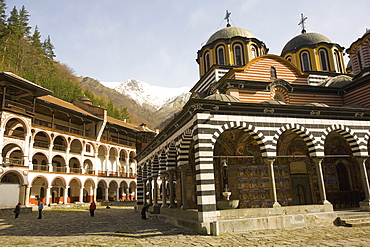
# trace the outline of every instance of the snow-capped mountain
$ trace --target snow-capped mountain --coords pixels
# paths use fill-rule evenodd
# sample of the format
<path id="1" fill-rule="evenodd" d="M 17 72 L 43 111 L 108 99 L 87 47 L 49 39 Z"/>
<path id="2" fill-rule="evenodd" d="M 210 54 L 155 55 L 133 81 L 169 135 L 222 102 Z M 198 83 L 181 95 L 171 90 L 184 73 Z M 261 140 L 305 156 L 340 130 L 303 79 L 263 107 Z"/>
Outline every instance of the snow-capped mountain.
<path id="1" fill-rule="evenodd" d="M 174 101 L 180 101 L 184 104 L 188 99 L 190 94 L 189 92 L 190 88 L 188 87 L 172 88 L 156 86 L 151 85 L 145 82 L 140 81 L 135 79 L 130 79 L 123 82 L 119 85 L 114 88 L 118 92 L 128 96 L 134 100 L 142 106 L 151 106 L 158 110 L 170 104 L 173 104 Z"/>

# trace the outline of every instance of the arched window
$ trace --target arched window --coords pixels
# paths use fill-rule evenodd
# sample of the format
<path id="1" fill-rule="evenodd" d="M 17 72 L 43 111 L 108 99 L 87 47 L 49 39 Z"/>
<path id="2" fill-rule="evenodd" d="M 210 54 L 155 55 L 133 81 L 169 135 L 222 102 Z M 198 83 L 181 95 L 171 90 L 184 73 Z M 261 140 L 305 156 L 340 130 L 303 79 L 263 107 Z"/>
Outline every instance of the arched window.
<path id="1" fill-rule="evenodd" d="M 292 58 L 293 57 L 290 56 L 286 57 L 286 61 L 287 60 L 290 62 L 292 62 Z"/>
<path id="2" fill-rule="evenodd" d="M 343 72 L 342 69 L 340 57 L 338 51 L 334 51 L 334 55 L 336 68 L 336 72 L 342 73 Z"/>
<path id="3" fill-rule="evenodd" d="M 216 51 L 217 53 L 217 64 L 221 65 L 225 65 L 225 51 L 223 46 L 219 46 Z"/>
<path id="4" fill-rule="evenodd" d="M 251 45 L 251 49 L 250 47 L 251 53 L 251 59 L 253 59 L 257 57 L 258 55 L 258 51 L 256 46 L 255 45 Z"/>
<path id="5" fill-rule="evenodd" d="M 309 71 L 311 70 L 310 57 L 308 51 L 303 51 L 300 56 L 301 58 L 301 63 L 302 71 Z"/>
<path id="6" fill-rule="evenodd" d="M 275 67 L 271 66 L 270 71 L 270 78 L 273 80 L 277 78 L 277 74 L 276 69 Z"/>
<path id="7" fill-rule="evenodd" d="M 208 51 L 207 51 L 204 56 L 204 69 L 206 73 L 209 69 L 210 67 L 210 56 Z"/>
<path id="8" fill-rule="evenodd" d="M 322 48 L 323 49 L 319 49 L 319 53 L 321 66 L 322 71 L 329 71 L 329 67 L 328 58 L 327 50 Z"/>
<path id="9" fill-rule="evenodd" d="M 237 65 L 244 65 L 243 54 L 243 49 L 241 45 L 242 44 L 235 44 L 233 48 L 234 48 L 234 64 Z"/>

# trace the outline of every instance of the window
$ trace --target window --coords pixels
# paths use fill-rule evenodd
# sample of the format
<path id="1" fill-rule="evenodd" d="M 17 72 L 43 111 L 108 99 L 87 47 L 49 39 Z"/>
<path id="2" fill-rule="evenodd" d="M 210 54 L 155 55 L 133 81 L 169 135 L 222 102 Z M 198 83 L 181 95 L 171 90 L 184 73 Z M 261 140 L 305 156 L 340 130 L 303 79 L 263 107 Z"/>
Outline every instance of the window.
<path id="1" fill-rule="evenodd" d="M 243 56 L 243 50 L 241 44 L 235 44 L 234 47 L 234 64 L 237 65 L 244 65 Z"/>
<path id="2" fill-rule="evenodd" d="M 323 49 L 319 49 L 319 53 L 321 66 L 322 71 L 329 71 L 329 67 L 328 60 L 327 50 L 322 48 Z"/>
<path id="3" fill-rule="evenodd" d="M 217 63 L 220 65 L 225 65 L 225 53 L 224 48 L 223 46 L 219 46 L 217 49 Z"/>
<path id="4" fill-rule="evenodd" d="M 287 61 L 292 62 L 292 60 L 291 56 L 286 57 L 286 60 L 289 60 Z"/>
<path id="5" fill-rule="evenodd" d="M 209 69 L 210 67 L 210 56 L 208 51 L 207 51 L 204 56 L 204 69 L 206 73 Z"/>
<path id="6" fill-rule="evenodd" d="M 270 71 L 270 78 L 273 80 L 277 78 L 277 74 L 276 69 L 275 67 L 271 66 Z"/>
<path id="7" fill-rule="evenodd" d="M 251 45 L 251 49 L 250 47 L 251 53 L 251 59 L 253 59 L 257 57 L 258 55 L 258 51 L 256 46 L 255 45 Z"/>
<path id="8" fill-rule="evenodd" d="M 336 72 L 342 73 L 343 72 L 342 69 L 340 57 L 338 51 L 334 51 L 334 55 L 336 68 Z"/>
<path id="9" fill-rule="evenodd" d="M 357 54 L 358 62 L 360 70 L 363 68 L 362 65 L 361 53 L 359 51 Z"/>
<path id="10" fill-rule="evenodd" d="M 308 51 L 303 51 L 301 54 L 301 63 L 302 71 L 310 71 L 311 69 L 310 61 L 310 57 Z"/>
<path id="11" fill-rule="evenodd" d="M 89 153 L 91 152 L 91 148 L 90 144 L 87 144 L 86 147 L 86 152 Z"/>
<path id="12" fill-rule="evenodd" d="M 275 94 L 273 98 L 275 101 L 285 102 L 285 97 L 279 92 L 275 92 Z"/>

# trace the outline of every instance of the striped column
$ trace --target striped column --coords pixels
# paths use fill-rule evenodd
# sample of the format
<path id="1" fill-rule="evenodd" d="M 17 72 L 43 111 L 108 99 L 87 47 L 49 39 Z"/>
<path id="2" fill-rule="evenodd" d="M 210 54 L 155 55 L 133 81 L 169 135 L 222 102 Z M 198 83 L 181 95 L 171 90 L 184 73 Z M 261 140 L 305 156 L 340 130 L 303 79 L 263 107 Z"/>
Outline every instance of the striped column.
<path id="1" fill-rule="evenodd" d="M 137 176 L 137 199 L 138 205 L 143 205 L 144 203 L 144 191 L 143 174 L 142 169 L 139 169 Z"/>
<path id="2" fill-rule="evenodd" d="M 211 139 L 213 135 L 209 134 L 209 129 L 205 127 L 201 128 L 201 127 L 195 129 L 193 134 L 194 138 L 195 148 L 195 170 L 196 174 L 198 214 L 198 220 L 204 223 L 208 231 L 210 231 L 210 222 L 213 222 L 217 220 L 216 211 L 216 207 L 215 184 L 214 179 L 213 156 L 213 145 Z"/>

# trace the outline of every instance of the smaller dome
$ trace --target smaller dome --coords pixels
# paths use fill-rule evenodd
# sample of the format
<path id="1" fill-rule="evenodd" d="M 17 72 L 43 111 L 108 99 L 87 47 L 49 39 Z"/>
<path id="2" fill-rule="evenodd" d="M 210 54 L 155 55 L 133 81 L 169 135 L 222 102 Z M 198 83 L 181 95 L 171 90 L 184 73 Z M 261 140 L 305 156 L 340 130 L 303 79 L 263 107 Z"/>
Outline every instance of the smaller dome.
<path id="1" fill-rule="evenodd" d="M 211 95 L 210 95 L 205 98 L 205 99 L 210 100 L 215 100 L 225 102 L 242 102 L 236 97 L 231 95 L 216 93 Z"/>
<path id="2" fill-rule="evenodd" d="M 317 102 L 313 103 L 306 104 L 303 106 L 307 106 L 322 107 L 329 107 L 329 106 L 323 103 L 315 103 Z"/>
<path id="3" fill-rule="evenodd" d="M 267 100 L 269 101 L 264 101 L 260 103 L 262 104 L 277 105 L 287 105 L 285 102 L 276 100 Z"/>
<path id="4" fill-rule="evenodd" d="M 345 75 L 340 75 L 328 79 L 323 82 L 320 86 L 333 87 L 342 87 L 347 85 L 352 82 L 352 77 Z"/>
<path id="5" fill-rule="evenodd" d="M 87 104 L 92 105 L 92 103 L 91 99 L 84 95 L 85 96 L 80 97 L 78 100 L 82 102 Z"/>
<path id="6" fill-rule="evenodd" d="M 332 43 L 332 41 L 324 35 L 316 33 L 303 33 L 291 39 L 284 47 L 281 53 L 282 57 L 283 56 L 287 53 L 300 49 L 301 47 L 305 47 L 318 44 L 321 43 Z"/>
<path id="7" fill-rule="evenodd" d="M 212 35 L 208 40 L 206 44 L 209 44 L 219 39 L 229 39 L 233 37 L 237 37 L 238 36 L 246 38 L 255 38 L 255 37 L 252 33 L 245 29 L 237 27 L 231 27 L 231 26 L 219 30 Z"/>

